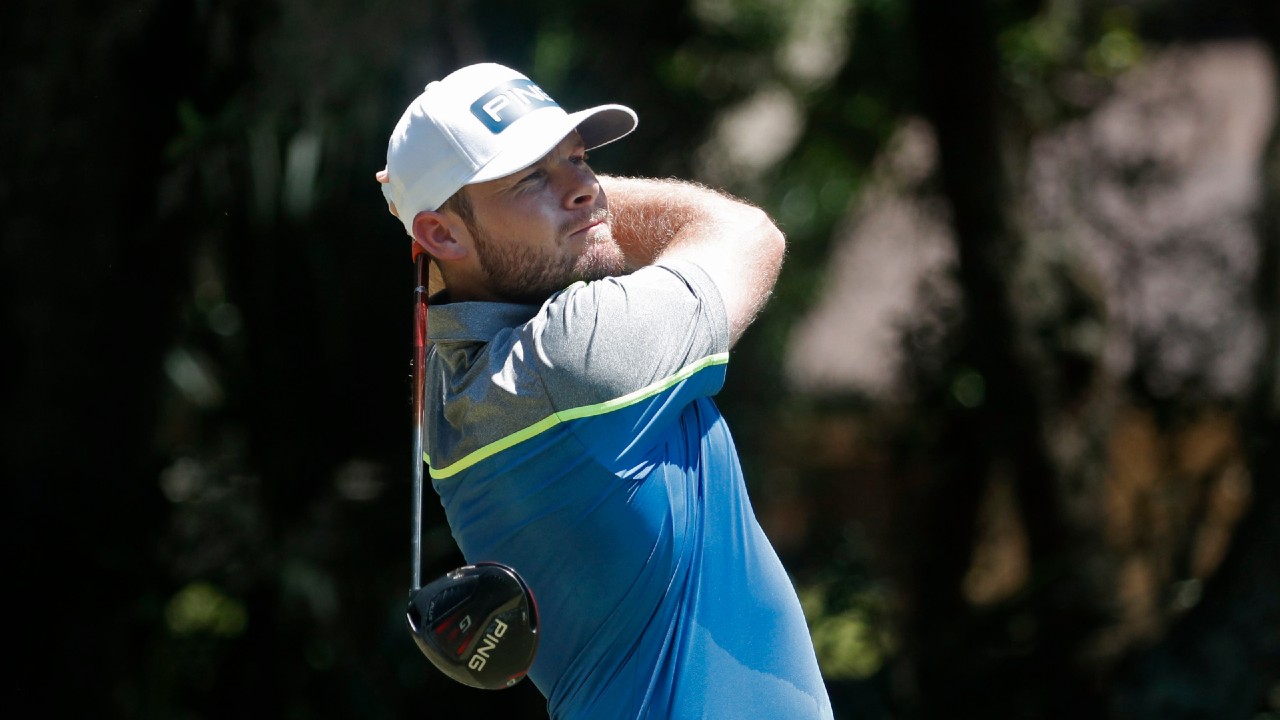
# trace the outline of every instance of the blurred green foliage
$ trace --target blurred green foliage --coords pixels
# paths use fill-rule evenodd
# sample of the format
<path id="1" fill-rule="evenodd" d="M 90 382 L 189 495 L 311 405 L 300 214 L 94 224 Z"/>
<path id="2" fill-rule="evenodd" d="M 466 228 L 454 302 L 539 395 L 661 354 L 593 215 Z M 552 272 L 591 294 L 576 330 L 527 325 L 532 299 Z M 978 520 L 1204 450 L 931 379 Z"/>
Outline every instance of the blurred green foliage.
<path id="1" fill-rule="evenodd" d="M 233 639 L 244 632 L 247 619 L 244 607 L 208 582 L 192 582 L 177 592 L 166 604 L 165 615 L 168 630 L 174 637 L 183 637 L 198 634 L 205 634 Z"/>

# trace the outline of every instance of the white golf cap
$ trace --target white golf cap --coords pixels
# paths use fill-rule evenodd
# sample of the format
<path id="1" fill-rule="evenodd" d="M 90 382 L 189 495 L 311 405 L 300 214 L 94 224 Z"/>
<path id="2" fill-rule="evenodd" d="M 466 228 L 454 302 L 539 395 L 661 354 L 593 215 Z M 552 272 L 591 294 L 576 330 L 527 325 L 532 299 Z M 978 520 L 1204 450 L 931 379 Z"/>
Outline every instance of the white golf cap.
<path id="1" fill-rule="evenodd" d="M 635 112 L 622 105 L 603 105 L 568 114 L 546 93 L 523 74 L 499 64 L 483 63 L 464 67 L 429 85 L 407 108 L 391 134 L 387 155 L 388 182 L 382 185 L 387 200 L 395 204 L 399 218 L 411 236 L 414 217 L 423 210 L 436 210 L 462 186 L 500 178 L 533 165 L 577 128 L 588 151 L 628 135 L 638 125 Z"/>

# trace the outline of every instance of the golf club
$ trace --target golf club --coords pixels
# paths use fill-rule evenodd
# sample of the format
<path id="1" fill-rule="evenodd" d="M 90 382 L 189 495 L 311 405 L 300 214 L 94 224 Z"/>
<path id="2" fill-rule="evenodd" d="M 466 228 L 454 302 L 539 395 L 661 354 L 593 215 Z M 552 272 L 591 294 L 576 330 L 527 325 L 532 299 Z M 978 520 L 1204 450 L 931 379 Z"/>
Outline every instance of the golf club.
<path id="1" fill-rule="evenodd" d="M 425 419 L 425 377 L 428 289 L 428 256 L 415 244 L 415 317 L 413 371 L 414 454 L 413 467 L 413 583 L 408 602 L 407 621 L 415 643 L 432 664 L 449 677 L 465 685 L 483 689 L 508 689 L 525 677 L 533 661 L 538 643 L 538 613 L 531 589 L 514 569 L 496 562 L 480 562 L 457 568 L 424 586 L 420 585 L 423 487 L 424 481 L 423 434 Z"/>

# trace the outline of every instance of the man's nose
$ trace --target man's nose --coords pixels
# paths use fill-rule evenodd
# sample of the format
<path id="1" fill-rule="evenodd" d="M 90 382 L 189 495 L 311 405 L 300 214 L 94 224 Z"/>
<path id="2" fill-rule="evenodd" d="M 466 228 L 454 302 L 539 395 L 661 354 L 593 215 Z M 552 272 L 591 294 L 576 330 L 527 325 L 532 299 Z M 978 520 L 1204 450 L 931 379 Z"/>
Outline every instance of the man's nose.
<path id="1" fill-rule="evenodd" d="M 568 164 L 568 184 L 565 196 L 567 209 L 576 209 L 594 204 L 596 198 L 600 191 L 599 183 L 594 173 L 588 167 Z"/>

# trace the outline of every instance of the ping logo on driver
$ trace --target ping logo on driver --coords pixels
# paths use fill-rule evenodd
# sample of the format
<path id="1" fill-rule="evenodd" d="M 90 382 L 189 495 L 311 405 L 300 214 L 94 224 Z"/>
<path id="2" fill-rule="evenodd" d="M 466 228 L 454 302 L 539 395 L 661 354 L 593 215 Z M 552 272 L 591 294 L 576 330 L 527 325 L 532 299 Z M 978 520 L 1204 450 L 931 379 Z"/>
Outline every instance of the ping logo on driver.
<path id="1" fill-rule="evenodd" d="M 483 123 L 494 135 L 500 133 L 520 118 L 538 109 L 549 107 L 559 107 L 557 103 L 539 87 L 528 79 L 516 79 L 495 87 L 472 104 L 470 109 L 473 115 Z"/>
<path id="2" fill-rule="evenodd" d="M 483 670 L 490 656 L 491 652 L 495 650 L 508 629 L 508 625 L 502 621 L 495 619 L 495 625 L 493 630 L 485 634 L 480 645 L 468 661 L 468 668 L 477 671 Z"/>

